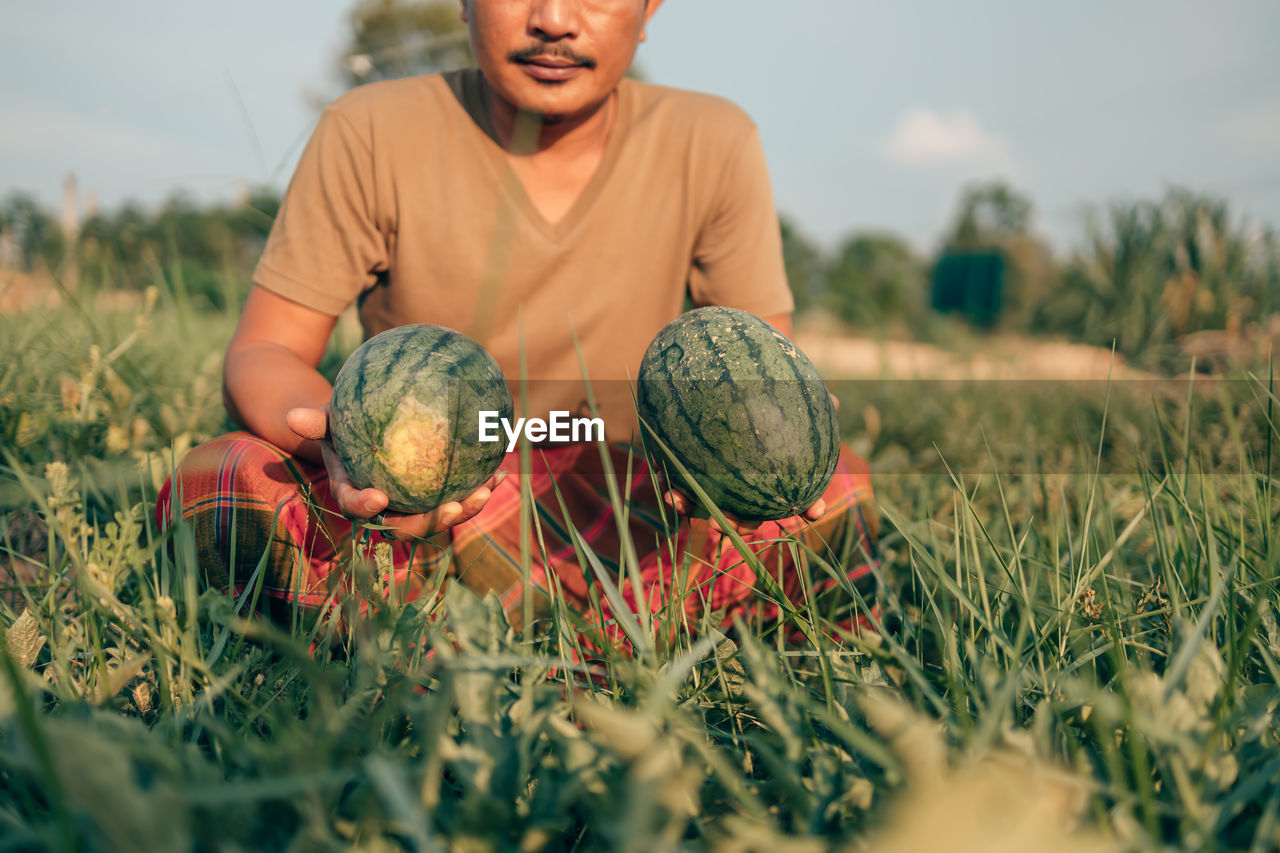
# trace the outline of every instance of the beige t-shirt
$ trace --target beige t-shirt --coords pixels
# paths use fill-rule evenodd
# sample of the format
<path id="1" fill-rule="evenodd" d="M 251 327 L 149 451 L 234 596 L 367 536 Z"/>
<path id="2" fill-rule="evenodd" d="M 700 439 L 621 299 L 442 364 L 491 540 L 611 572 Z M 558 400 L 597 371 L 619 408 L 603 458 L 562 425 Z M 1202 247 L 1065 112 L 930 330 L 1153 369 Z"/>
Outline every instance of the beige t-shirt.
<path id="1" fill-rule="evenodd" d="M 610 439 L 626 439 L 634 425 L 631 387 L 644 351 L 658 330 L 680 313 L 686 292 L 696 305 L 725 305 L 768 316 L 793 310 L 782 261 L 779 228 L 756 126 L 744 112 L 725 99 L 623 79 L 618 88 L 615 115 L 599 167 L 575 204 L 559 222 L 548 222 L 527 197 L 486 119 L 480 71 L 472 70 L 375 83 L 352 90 L 326 108 L 298 164 L 254 277 L 258 286 L 334 316 L 356 300 L 366 337 L 402 323 L 433 323 L 468 333 L 496 357 L 518 399 L 522 378 L 530 381 L 526 411 L 532 416 L 556 409 L 586 413 L 581 356 Z"/>

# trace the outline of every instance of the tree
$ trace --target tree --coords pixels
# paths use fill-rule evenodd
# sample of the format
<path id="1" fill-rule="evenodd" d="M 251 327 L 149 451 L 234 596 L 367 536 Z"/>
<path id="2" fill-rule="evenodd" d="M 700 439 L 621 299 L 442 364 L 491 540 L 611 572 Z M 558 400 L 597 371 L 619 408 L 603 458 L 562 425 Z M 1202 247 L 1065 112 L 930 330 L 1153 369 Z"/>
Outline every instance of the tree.
<path id="1" fill-rule="evenodd" d="M 1030 328 L 1041 305 L 1059 288 L 1060 276 L 1049 247 L 1030 230 L 1034 209 L 1031 200 L 1001 180 L 969 185 L 962 192 L 955 220 L 947 235 L 942 252 L 949 253 L 979 250 L 996 250 L 1003 256 L 1006 270 L 1003 289 L 1003 326 L 1022 329 Z"/>
<path id="2" fill-rule="evenodd" d="M 11 193 L 0 206 L 0 246 L 6 256 L 1 260 L 29 271 L 41 263 L 51 268 L 63 251 L 63 237 L 60 227 L 52 215 L 43 210 L 33 196 L 23 193 Z"/>
<path id="3" fill-rule="evenodd" d="M 781 231 L 783 255 L 787 279 L 795 300 L 797 312 L 803 312 L 812 308 L 822 299 L 825 289 L 823 262 L 820 250 L 806 236 L 802 234 L 788 217 L 780 215 L 779 219 Z"/>
<path id="4" fill-rule="evenodd" d="M 1028 233 L 1033 208 L 1030 200 L 999 180 L 987 183 L 969 185 L 962 193 L 958 214 L 947 241 L 948 246 L 962 248 L 989 247 L 998 245 L 1007 239 Z"/>
<path id="5" fill-rule="evenodd" d="M 919 316 L 924 309 L 925 279 L 925 265 L 906 242 L 894 235 L 874 232 L 853 235 L 844 241 L 826 270 L 827 304 L 833 313 L 847 322 L 864 327 L 880 327 L 889 322 L 909 320 Z"/>
<path id="6" fill-rule="evenodd" d="M 1250 335 L 1250 326 L 1280 308 L 1276 285 L 1280 282 L 1280 257 L 1273 234 L 1232 223 L 1225 201 L 1175 189 L 1160 202 L 1112 203 L 1103 216 L 1091 215 L 1087 221 L 1087 243 L 1067 264 L 1061 290 L 1043 305 L 1037 318 L 1039 326 L 1103 346 L 1113 345 L 1127 357 L 1155 367 L 1181 367 L 1178 343 L 1194 333 L 1219 330 L 1232 339 Z"/>
<path id="7" fill-rule="evenodd" d="M 450 70 L 471 64 L 472 59 L 466 26 L 460 19 L 458 3 L 445 0 L 360 0 L 350 13 L 351 39 L 342 54 L 342 76 L 347 87 L 375 81 Z"/>

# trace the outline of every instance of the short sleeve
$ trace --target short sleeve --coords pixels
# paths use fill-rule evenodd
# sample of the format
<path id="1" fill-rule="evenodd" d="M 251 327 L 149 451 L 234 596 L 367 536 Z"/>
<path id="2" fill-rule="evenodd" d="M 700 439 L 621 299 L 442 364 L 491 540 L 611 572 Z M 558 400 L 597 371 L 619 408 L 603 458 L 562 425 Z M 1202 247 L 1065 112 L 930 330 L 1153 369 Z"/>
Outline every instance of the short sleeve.
<path id="1" fill-rule="evenodd" d="M 256 284 L 287 298 L 330 315 L 338 315 L 388 267 L 388 239 L 379 225 L 376 209 L 376 187 L 370 143 L 358 133 L 355 123 L 333 105 L 325 109 L 302 155 L 288 187 L 253 277 Z"/>
<path id="2" fill-rule="evenodd" d="M 763 317 L 790 312 L 794 307 L 794 301 L 787 283 L 782 254 L 781 235 L 764 155 L 757 131 L 753 126 L 737 143 L 727 160 L 719 178 L 708 216 L 696 242 L 690 279 L 690 295 L 695 305 L 717 305 L 742 309 Z"/>

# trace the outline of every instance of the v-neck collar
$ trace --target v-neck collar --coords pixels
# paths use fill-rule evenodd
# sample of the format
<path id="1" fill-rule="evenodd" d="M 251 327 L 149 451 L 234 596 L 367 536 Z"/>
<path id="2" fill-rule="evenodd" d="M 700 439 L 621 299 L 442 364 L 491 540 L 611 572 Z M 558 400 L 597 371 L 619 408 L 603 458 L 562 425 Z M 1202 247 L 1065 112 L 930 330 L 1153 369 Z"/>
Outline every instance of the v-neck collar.
<path id="1" fill-rule="evenodd" d="M 444 75 L 448 85 L 461 107 L 469 116 L 478 138 L 477 143 L 493 170 L 502 193 L 510 203 L 514 204 L 531 224 L 550 241 L 559 242 L 568 237 L 587 216 L 601 193 L 616 162 L 630 123 L 630 81 L 624 78 L 615 89 L 614 113 L 601 158 L 591 177 L 567 212 L 556 222 L 549 222 L 532 202 L 522 182 L 509 162 L 507 152 L 499 143 L 485 104 L 482 73 L 475 67 Z"/>

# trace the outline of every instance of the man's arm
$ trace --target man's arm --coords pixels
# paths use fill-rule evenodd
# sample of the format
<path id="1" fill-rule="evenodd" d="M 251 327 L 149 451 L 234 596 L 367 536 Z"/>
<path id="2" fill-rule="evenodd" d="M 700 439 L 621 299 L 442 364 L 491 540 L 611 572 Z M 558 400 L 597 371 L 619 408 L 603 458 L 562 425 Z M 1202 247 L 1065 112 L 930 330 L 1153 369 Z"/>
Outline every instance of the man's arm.
<path id="1" fill-rule="evenodd" d="M 788 312 L 761 318 L 789 338 L 793 337 L 793 331 L 791 319 L 791 314 Z"/>
<path id="2" fill-rule="evenodd" d="M 329 475 L 331 492 L 341 511 L 349 516 L 367 518 L 379 513 L 390 537 L 420 537 L 470 519 L 484 507 L 493 489 L 503 481 L 505 474 L 500 471 L 462 500 L 448 502 L 427 513 L 385 513 L 387 496 L 375 488 L 358 488 L 352 484 L 328 440 L 327 408 L 332 392 L 330 383 L 316 370 L 336 322 L 336 318 L 287 299 L 256 285 L 251 292 L 225 358 L 223 394 L 229 413 L 246 428 L 288 452 L 324 465 Z"/>
<path id="3" fill-rule="evenodd" d="M 329 475 L 332 494 L 343 512 L 353 516 L 367 517 L 386 509 L 387 497 L 378 490 L 354 488 L 332 449 L 327 449 L 327 407 L 332 393 L 331 385 L 317 370 L 337 318 L 277 295 L 261 286 L 253 286 L 224 360 L 223 395 L 229 414 L 246 428 L 291 454 L 325 465 Z"/>
<path id="4" fill-rule="evenodd" d="M 724 163 L 724 172 L 716 182 L 716 194 L 699 229 L 689 280 L 689 291 L 694 305 L 719 305 L 746 310 L 771 322 L 789 316 L 794 307 L 794 301 L 787 283 L 778 218 L 770 186 L 767 168 L 758 136 L 753 126 L 744 131 Z M 779 325 L 780 331 L 791 332 Z"/>
<path id="5" fill-rule="evenodd" d="M 246 428 L 288 452 L 316 462 L 322 462 L 319 441 L 303 439 L 289 427 L 286 416 L 290 409 L 301 407 L 321 409 L 327 405 L 331 394 L 331 384 L 316 370 L 336 322 L 336 318 L 280 296 L 256 285 L 250 293 L 236 330 L 227 349 L 223 374 L 224 401 L 231 416 Z"/>

